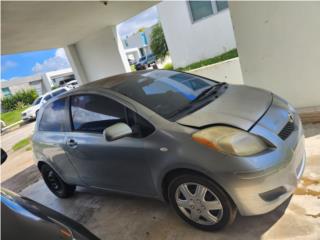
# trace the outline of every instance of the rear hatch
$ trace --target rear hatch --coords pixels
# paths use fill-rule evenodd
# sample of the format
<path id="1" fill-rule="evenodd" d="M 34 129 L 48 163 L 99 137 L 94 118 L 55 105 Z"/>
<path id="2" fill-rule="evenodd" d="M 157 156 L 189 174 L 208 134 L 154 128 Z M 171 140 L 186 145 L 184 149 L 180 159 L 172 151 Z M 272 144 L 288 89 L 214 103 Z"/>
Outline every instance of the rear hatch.
<path id="1" fill-rule="evenodd" d="M 228 89 L 217 99 L 194 112 L 176 121 L 180 124 L 197 128 L 202 128 L 206 126 L 223 124 L 224 125 L 230 125 L 248 131 L 263 115 L 268 109 L 272 102 L 272 93 L 259 89 L 251 87 L 238 85 L 229 85 Z"/>

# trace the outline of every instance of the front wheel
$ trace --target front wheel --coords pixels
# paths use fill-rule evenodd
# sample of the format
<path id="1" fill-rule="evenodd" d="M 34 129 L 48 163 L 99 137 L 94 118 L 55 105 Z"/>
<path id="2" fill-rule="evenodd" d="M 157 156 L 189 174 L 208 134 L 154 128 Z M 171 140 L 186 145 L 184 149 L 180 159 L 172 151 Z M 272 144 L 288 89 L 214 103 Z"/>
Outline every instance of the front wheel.
<path id="1" fill-rule="evenodd" d="M 58 197 L 61 198 L 66 198 L 70 197 L 74 194 L 76 187 L 75 185 L 70 185 L 64 182 L 53 169 L 49 166 L 45 164 L 41 167 L 40 171 L 45 182 L 50 191 Z"/>
<path id="2" fill-rule="evenodd" d="M 212 181 L 204 177 L 196 175 L 188 175 L 177 176 L 169 185 L 168 194 L 170 203 L 179 216 L 191 225 L 203 230 L 214 231 L 221 229 L 234 221 L 237 211 L 233 203 L 226 193 L 216 184 Z"/>

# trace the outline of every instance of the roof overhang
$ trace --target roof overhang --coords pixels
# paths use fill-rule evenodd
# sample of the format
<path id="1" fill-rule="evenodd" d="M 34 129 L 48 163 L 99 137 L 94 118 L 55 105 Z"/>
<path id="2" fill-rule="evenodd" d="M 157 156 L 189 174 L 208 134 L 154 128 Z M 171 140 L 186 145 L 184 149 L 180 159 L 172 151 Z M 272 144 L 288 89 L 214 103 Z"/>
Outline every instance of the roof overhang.
<path id="1" fill-rule="evenodd" d="M 74 2 L 70 1 L 66 2 L 40 1 L 28 2 L 30 1 L 1 1 L 1 21 L 2 19 L 1 30 L 2 34 L 1 39 L 1 54 L 10 54 L 20 52 L 37 50 L 62 47 L 76 42 L 96 31 L 102 29 L 107 26 L 114 26 L 136 15 L 150 7 L 158 3 L 158 1 L 91 1 L 82 2 L 80 1 Z"/>

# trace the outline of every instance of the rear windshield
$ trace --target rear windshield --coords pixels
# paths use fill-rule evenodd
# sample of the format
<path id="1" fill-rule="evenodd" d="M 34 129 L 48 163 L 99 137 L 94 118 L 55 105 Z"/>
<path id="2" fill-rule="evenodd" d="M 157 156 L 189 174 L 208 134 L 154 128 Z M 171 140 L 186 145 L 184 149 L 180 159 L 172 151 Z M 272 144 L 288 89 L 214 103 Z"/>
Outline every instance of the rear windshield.
<path id="1" fill-rule="evenodd" d="M 168 119 L 172 116 L 172 114 L 189 105 L 203 90 L 216 84 L 217 82 L 205 79 L 200 77 L 185 73 L 161 70 L 159 71 L 153 71 L 142 74 L 140 79 L 135 79 L 124 81 L 112 87 L 111 89 L 124 95 L 142 104 L 153 111 Z"/>

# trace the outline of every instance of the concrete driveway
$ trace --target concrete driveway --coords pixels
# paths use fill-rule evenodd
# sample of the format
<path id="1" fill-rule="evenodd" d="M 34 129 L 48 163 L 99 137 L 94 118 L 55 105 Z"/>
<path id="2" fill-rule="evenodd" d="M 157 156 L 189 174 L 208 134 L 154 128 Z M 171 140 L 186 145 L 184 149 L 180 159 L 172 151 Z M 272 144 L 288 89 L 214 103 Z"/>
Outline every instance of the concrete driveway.
<path id="1" fill-rule="evenodd" d="M 23 139 L 31 136 L 34 130 L 35 122 L 33 122 L 22 126 L 9 132 L 1 134 L 1 147 L 8 153 L 9 157 L 5 163 L 1 165 L 1 177 L 0 181 L 3 182 L 8 179 L 26 169 L 34 164 L 32 157 L 32 151 L 27 151 L 24 149 L 19 150 L 15 152 L 12 149 L 13 145 Z"/>
<path id="2" fill-rule="evenodd" d="M 238 216 L 234 224 L 222 231 L 215 233 L 204 232 L 193 228 L 181 221 L 167 205 L 158 201 L 110 193 L 93 191 L 79 187 L 73 199 L 59 199 L 49 192 L 42 180 L 38 180 L 39 176 L 35 166 L 23 176 L 12 178 L 5 182 L 4 186 L 19 191 L 24 188 L 20 194 L 24 195 L 56 210 L 80 222 L 102 239 L 197 239 L 201 240 L 210 239 L 283 239 L 320 240 L 320 234 L 320 130 L 319 125 L 310 125 L 306 129 L 307 136 L 306 140 L 307 164 L 303 178 L 294 196 L 274 211 L 268 214 L 252 217 L 244 217 Z M 35 176 L 36 182 L 32 181 L 28 187 L 21 186 L 29 176 Z"/>
<path id="3" fill-rule="evenodd" d="M 8 152 L 11 151 L 12 146 L 19 141 L 32 135 L 34 130 L 35 124 L 35 120 L 34 122 L 28 123 L 14 130 L 10 131 L 6 133 L 2 133 L 1 136 L 1 146 L 4 150 Z"/>

